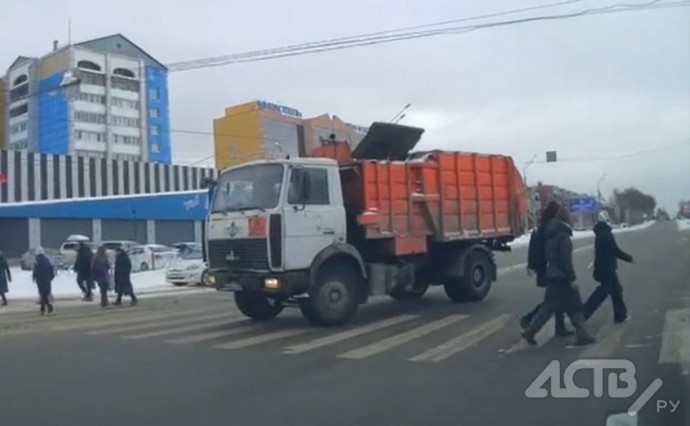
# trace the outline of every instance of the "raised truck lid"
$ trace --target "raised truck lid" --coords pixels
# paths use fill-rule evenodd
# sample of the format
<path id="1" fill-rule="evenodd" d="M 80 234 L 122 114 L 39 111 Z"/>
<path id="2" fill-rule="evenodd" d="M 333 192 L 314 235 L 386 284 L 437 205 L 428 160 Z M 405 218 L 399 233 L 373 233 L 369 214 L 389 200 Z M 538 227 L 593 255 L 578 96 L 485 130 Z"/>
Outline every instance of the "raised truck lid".
<path id="1" fill-rule="evenodd" d="M 425 130 L 420 128 L 390 123 L 374 122 L 370 127 L 368 132 L 357 146 L 351 153 L 351 158 L 356 159 L 386 160 L 395 161 L 403 161 L 407 158 L 410 151 L 416 146 Z"/>

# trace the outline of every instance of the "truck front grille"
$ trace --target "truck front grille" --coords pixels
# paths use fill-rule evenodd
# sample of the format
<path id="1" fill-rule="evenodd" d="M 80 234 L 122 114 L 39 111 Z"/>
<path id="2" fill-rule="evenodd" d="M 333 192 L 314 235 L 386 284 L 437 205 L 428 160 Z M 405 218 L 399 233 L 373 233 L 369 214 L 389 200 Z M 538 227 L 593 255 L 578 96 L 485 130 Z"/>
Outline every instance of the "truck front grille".
<path id="1" fill-rule="evenodd" d="M 231 268 L 261 270 L 269 270 L 267 240 L 262 238 L 251 238 L 249 239 L 240 239 L 210 240 L 208 243 L 209 251 L 208 255 L 210 269 L 216 269 Z"/>

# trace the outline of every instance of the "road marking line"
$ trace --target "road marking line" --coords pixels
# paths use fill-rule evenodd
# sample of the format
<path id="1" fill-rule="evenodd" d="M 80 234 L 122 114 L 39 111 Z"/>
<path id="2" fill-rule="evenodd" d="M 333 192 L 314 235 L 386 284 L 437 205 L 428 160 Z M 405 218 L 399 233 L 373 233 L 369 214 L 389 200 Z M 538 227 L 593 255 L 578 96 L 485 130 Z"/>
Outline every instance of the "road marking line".
<path id="1" fill-rule="evenodd" d="M 145 329 L 166 327 L 203 321 L 207 321 L 220 318 L 230 319 L 232 315 L 226 312 L 216 314 L 197 317 L 180 319 L 175 321 L 170 321 L 168 320 L 151 323 L 138 324 L 130 326 L 113 328 L 109 328 L 102 330 L 93 331 L 86 333 L 92 335 L 100 335 L 109 334 L 126 333 L 132 331 L 144 330 Z"/>
<path id="2" fill-rule="evenodd" d="M 228 343 L 213 346 L 214 348 L 230 350 L 245 348 L 251 346 L 257 345 L 259 344 L 282 339 L 313 331 L 312 329 L 290 329 L 287 330 L 272 332 L 249 338 L 243 339 Z"/>
<path id="3" fill-rule="evenodd" d="M 409 361 L 420 362 L 439 362 L 444 360 L 459 352 L 463 351 L 472 346 L 496 332 L 504 328 L 506 323 L 509 318 L 509 314 L 504 314 L 491 320 L 468 332 L 452 339 L 440 345 L 430 349 L 414 357 L 409 359 Z"/>
<path id="4" fill-rule="evenodd" d="M 469 315 L 450 315 L 442 319 L 416 327 L 410 330 L 392 336 L 381 341 L 358 348 L 338 355 L 339 358 L 356 359 L 360 359 L 377 354 L 403 344 L 420 337 L 470 317 Z"/>
<path id="5" fill-rule="evenodd" d="M 578 358 L 581 359 L 606 358 L 611 356 L 618 346 L 623 335 L 629 326 L 630 322 L 629 321 L 621 324 L 607 324 L 598 331 L 595 337 L 595 343 L 589 346 L 582 352 Z"/>
<path id="6" fill-rule="evenodd" d="M 150 320 L 157 320 L 162 318 L 169 319 L 186 317 L 210 313 L 216 311 L 221 312 L 227 312 L 227 309 L 209 309 L 206 308 L 189 311 L 172 313 L 172 315 L 166 311 L 161 311 L 156 313 L 140 312 L 142 314 L 123 319 L 109 318 L 102 321 L 90 321 L 88 317 L 82 318 L 80 323 L 70 323 L 66 325 L 56 325 L 49 329 L 56 331 L 87 330 L 106 327 L 113 325 L 123 325 L 137 323 Z"/>
<path id="7" fill-rule="evenodd" d="M 297 354 L 305 352 L 355 337 L 385 328 L 394 325 L 419 317 L 419 315 L 400 315 L 395 317 L 380 321 L 370 324 L 320 338 L 301 344 L 288 347 L 284 349 L 283 354 Z"/>
<path id="8" fill-rule="evenodd" d="M 110 316 L 117 316 L 122 313 L 127 313 L 131 314 L 135 308 L 126 307 L 109 310 L 101 310 L 89 309 L 88 307 L 68 308 L 61 310 L 59 305 L 56 305 L 56 315 L 51 318 L 52 322 L 59 322 L 84 318 L 93 319 L 106 319 Z M 24 324 L 32 324 L 38 322 L 45 321 L 44 317 L 39 316 L 38 311 L 38 304 L 35 311 L 32 311 L 31 315 L 20 315 L 8 317 L 12 322 Z M 74 309 L 79 309 L 81 312 L 73 312 Z M 143 312 L 139 310 L 138 312 Z"/>
<path id="9" fill-rule="evenodd" d="M 521 263 L 497 269 L 497 275 L 502 276 L 512 272 L 516 270 L 522 270 L 527 268 L 527 262 Z M 572 253 L 577 253 L 591 249 L 595 246 L 593 245 L 586 245 L 586 246 L 575 248 Z"/>
<path id="10" fill-rule="evenodd" d="M 154 331 L 133 335 L 123 336 L 123 338 L 133 340 L 177 334 L 194 331 L 203 330 L 212 327 L 221 327 L 237 323 L 244 320 L 243 318 L 237 318 L 219 325 L 218 321 L 205 322 L 201 324 L 184 326 L 176 328 Z"/>
<path id="11" fill-rule="evenodd" d="M 659 364 L 680 364 L 682 369 L 682 374 L 687 376 L 690 372 L 690 308 L 668 310 L 666 314 L 662 336 L 662 342 L 658 360 Z"/>
<path id="12" fill-rule="evenodd" d="M 547 322 L 540 332 L 535 338 L 537 341 L 537 345 L 531 345 L 527 343 L 523 338 L 503 353 L 508 354 L 517 352 L 538 347 L 544 346 L 550 342 L 555 339 L 555 325 L 553 326 L 551 325 L 552 321 Z"/>
<path id="13" fill-rule="evenodd" d="M 173 339 L 166 341 L 166 343 L 181 345 L 187 344 L 198 343 L 223 337 L 228 337 L 237 334 L 258 330 L 263 327 L 259 324 L 244 324 L 237 327 L 230 329 L 192 335 L 190 336 Z"/>

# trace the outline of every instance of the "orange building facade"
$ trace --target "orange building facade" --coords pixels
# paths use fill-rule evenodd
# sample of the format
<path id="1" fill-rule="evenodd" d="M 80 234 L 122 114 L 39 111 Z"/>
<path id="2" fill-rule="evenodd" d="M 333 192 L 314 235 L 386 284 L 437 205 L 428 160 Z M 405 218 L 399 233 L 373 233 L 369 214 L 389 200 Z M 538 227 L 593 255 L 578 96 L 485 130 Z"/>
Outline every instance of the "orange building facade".
<path id="1" fill-rule="evenodd" d="M 336 116 L 324 114 L 311 118 L 304 118 L 297 109 L 260 101 L 254 101 L 226 108 L 224 116 L 213 120 L 215 167 L 221 169 L 254 160 L 284 157 L 288 155 L 292 157 L 302 157 L 318 148 L 334 134 L 337 140 L 346 141 L 354 148 L 366 134 L 367 128 L 346 123 Z"/>

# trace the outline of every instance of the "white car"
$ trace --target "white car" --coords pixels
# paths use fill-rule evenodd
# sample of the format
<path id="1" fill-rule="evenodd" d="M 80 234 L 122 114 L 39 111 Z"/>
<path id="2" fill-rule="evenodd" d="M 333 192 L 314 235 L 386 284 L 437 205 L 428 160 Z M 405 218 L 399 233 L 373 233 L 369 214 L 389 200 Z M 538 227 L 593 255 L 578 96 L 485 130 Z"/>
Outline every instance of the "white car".
<path id="1" fill-rule="evenodd" d="M 135 246 L 128 251 L 132 267 L 134 272 L 165 268 L 178 254 L 177 250 L 171 247 L 157 244 L 148 244 L 144 245 Z"/>
<path id="2" fill-rule="evenodd" d="M 166 281 L 174 285 L 179 286 L 190 284 L 203 285 L 207 285 L 208 277 L 208 269 L 203 259 L 201 250 L 192 250 L 187 252 L 181 253 L 170 263 L 166 270 Z"/>
<path id="3" fill-rule="evenodd" d="M 92 251 L 95 253 L 97 246 L 95 243 L 91 242 L 89 238 L 85 236 L 79 235 L 70 235 L 66 240 L 61 246 L 59 250 L 59 253 L 62 257 L 65 263 L 72 264 L 76 261 L 77 254 L 77 250 L 81 241 L 91 247 Z"/>

